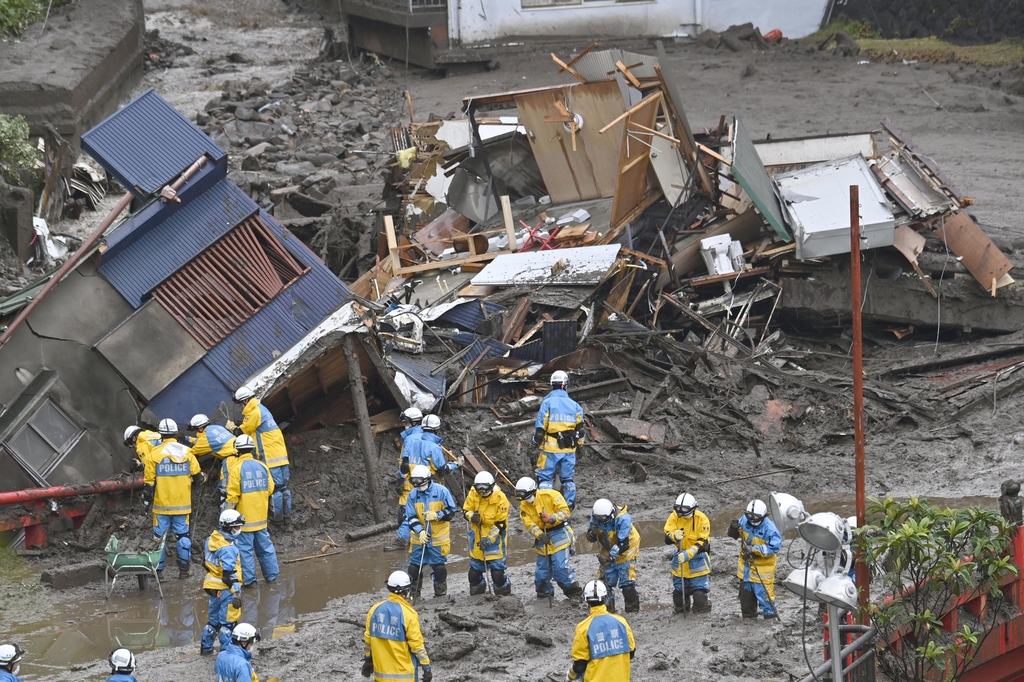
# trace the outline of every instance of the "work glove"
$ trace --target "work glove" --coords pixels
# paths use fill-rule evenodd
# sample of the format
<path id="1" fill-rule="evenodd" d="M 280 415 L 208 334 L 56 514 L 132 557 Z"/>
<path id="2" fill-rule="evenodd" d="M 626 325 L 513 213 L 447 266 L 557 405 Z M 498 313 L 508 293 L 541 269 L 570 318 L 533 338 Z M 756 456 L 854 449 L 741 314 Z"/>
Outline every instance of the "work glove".
<path id="1" fill-rule="evenodd" d="M 133 470 L 137 472 L 145 470 L 145 464 L 141 460 L 137 459 L 133 461 Z"/>
<path id="2" fill-rule="evenodd" d="M 671 534 L 672 540 L 676 543 L 680 542 L 684 539 L 685 535 L 685 531 L 678 529 Z"/>
<path id="3" fill-rule="evenodd" d="M 236 423 L 231 420 L 227 420 L 225 423 L 225 428 L 229 431 L 234 431 L 238 428 L 237 427 Z"/>
<path id="4" fill-rule="evenodd" d="M 739 520 L 733 519 L 727 531 L 727 535 L 732 538 L 737 539 L 740 537 L 740 524 Z"/>
<path id="5" fill-rule="evenodd" d="M 428 534 L 425 529 L 420 532 L 418 537 L 421 545 L 426 545 L 428 540 Z"/>
<path id="6" fill-rule="evenodd" d="M 231 601 L 231 606 L 236 609 L 242 609 L 242 600 L 241 596 L 236 594 L 233 597 Z"/>
<path id="7" fill-rule="evenodd" d="M 207 475 L 201 471 L 193 476 L 193 482 L 200 485 L 204 484 L 208 480 Z"/>
<path id="8" fill-rule="evenodd" d="M 365 657 L 362 666 L 361 671 L 361 675 L 366 678 L 370 678 L 373 673 L 372 657 Z"/>
<path id="9" fill-rule="evenodd" d="M 549 544 L 551 541 L 550 534 L 543 532 L 536 536 L 537 541 L 544 545 Z"/>
<path id="10" fill-rule="evenodd" d="M 143 489 L 141 494 L 144 502 L 147 506 L 152 501 L 154 494 L 154 487 L 151 485 L 146 485 Z"/>
<path id="11" fill-rule="evenodd" d="M 710 545 L 709 541 L 705 539 L 700 542 L 698 546 L 698 553 L 710 553 Z"/>
<path id="12" fill-rule="evenodd" d="M 541 512 L 540 515 L 541 520 L 546 524 L 552 524 L 555 522 L 555 518 L 545 512 Z"/>
<path id="13" fill-rule="evenodd" d="M 479 512 L 466 512 L 465 517 L 469 523 L 476 525 L 481 523 L 481 517 Z"/>
<path id="14" fill-rule="evenodd" d="M 429 510 L 424 512 L 424 519 L 428 522 L 437 521 L 439 517 L 439 513 L 433 510 Z"/>
<path id="15" fill-rule="evenodd" d="M 455 459 L 453 463 L 456 467 L 463 467 L 465 463 L 465 458 L 464 456 L 460 456 L 456 458 Z"/>
<path id="16" fill-rule="evenodd" d="M 402 460 L 400 467 L 401 476 L 398 478 L 402 479 L 410 473 L 410 465 L 408 460 Z"/>
<path id="17" fill-rule="evenodd" d="M 586 533 L 586 537 L 588 541 L 593 543 L 598 541 L 598 535 L 596 529 L 590 528 Z"/>
<path id="18" fill-rule="evenodd" d="M 533 439 L 533 444 L 539 444 L 543 441 L 544 435 L 544 428 L 536 428 L 535 433 Z"/>
<path id="19" fill-rule="evenodd" d="M 612 560 L 610 556 L 600 552 L 597 556 L 599 563 L 602 567 L 606 567 L 610 564 Z"/>
<path id="20" fill-rule="evenodd" d="M 432 671 L 429 665 L 422 668 L 422 674 L 420 678 L 422 682 L 432 682 Z"/>

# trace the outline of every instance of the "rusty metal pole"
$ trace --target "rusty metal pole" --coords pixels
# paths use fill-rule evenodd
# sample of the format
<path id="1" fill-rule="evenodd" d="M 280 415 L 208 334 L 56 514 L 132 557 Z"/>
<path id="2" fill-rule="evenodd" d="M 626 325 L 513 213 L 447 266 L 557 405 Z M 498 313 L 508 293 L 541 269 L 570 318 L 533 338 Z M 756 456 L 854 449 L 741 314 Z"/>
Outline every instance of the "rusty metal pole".
<path id="1" fill-rule="evenodd" d="M 850 190 L 851 277 L 853 376 L 854 406 L 856 508 L 858 528 L 863 528 L 866 523 L 865 454 L 862 349 L 862 307 L 860 245 L 859 185 L 851 185 Z M 870 601 L 870 578 L 862 547 L 859 543 L 855 546 L 856 572 L 856 580 L 859 596 L 859 604 L 863 612 L 862 620 L 866 621 L 866 608 Z"/>
<path id="2" fill-rule="evenodd" d="M 350 387 L 359 427 L 360 438 L 363 448 L 363 457 L 372 511 L 376 523 L 381 523 L 383 519 L 375 483 L 374 462 L 377 458 L 374 438 L 366 401 L 359 358 L 353 343 L 352 334 L 346 334 L 342 340 L 342 344 L 348 369 Z"/>

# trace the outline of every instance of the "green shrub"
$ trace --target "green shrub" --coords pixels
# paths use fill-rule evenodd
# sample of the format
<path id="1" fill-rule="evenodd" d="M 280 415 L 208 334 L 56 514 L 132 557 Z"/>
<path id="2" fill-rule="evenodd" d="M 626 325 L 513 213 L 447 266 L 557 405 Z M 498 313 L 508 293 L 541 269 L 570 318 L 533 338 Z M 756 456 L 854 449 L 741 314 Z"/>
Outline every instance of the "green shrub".
<path id="1" fill-rule="evenodd" d="M 28 25 L 43 18 L 45 11 L 45 2 L 41 3 L 39 0 L 0 0 L 0 39 L 20 36 Z"/>
<path id="2" fill-rule="evenodd" d="M 29 126 L 23 116 L 12 116 L 0 114 L 0 175 L 10 181 L 15 183 L 19 182 L 19 172 L 33 168 L 38 157 L 38 151 L 28 142 L 29 132 Z"/>

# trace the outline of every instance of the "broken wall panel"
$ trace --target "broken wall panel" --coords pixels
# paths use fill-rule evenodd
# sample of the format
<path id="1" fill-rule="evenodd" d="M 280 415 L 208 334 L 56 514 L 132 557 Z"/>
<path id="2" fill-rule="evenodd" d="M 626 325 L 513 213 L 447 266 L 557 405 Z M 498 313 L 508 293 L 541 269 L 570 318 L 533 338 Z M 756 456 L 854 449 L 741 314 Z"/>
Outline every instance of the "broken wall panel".
<path id="1" fill-rule="evenodd" d="M 619 154 L 618 142 L 626 124 L 619 122 L 603 135 L 598 131 L 626 110 L 615 81 L 569 86 L 514 96 L 522 125 L 526 128 L 532 149 L 549 195 L 555 204 L 612 196 L 616 186 L 616 165 Z M 561 122 L 544 120 L 560 115 L 556 103 L 561 103 L 572 113 L 582 117 L 582 127 L 576 134 L 576 151 L 572 147 L 572 135 Z"/>
<path id="2" fill-rule="evenodd" d="M 965 212 L 961 211 L 944 221 L 935 233 L 961 261 L 978 282 L 988 291 L 994 292 L 1000 278 L 1012 269 L 1012 264 L 1002 252 Z"/>
<path id="3" fill-rule="evenodd" d="M 792 242 L 775 188 L 749 135 L 739 119 L 734 119 L 734 137 L 731 173 L 750 197 L 757 208 L 781 239 L 787 243 Z"/>
<path id="4" fill-rule="evenodd" d="M 640 208 L 648 193 L 648 180 L 647 173 L 650 163 L 651 140 L 655 136 L 643 131 L 654 129 L 662 99 L 660 91 L 637 104 L 626 118 L 626 124 L 621 134 L 622 143 L 620 147 L 617 169 L 618 176 L 616 181 L 611 218 L 611 234 L 630 220 L 632 215 Z M 611 128 L 605 134 L 612 134 L 615 128 Z"/>

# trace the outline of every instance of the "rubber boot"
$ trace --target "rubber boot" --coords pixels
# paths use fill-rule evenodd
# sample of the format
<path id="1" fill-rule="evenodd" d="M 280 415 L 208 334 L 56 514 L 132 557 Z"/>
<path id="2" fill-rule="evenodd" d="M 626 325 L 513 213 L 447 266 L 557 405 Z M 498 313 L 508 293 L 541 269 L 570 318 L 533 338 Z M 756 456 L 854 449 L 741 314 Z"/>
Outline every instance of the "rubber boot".
<path id="1" fill-rule="evenodd" d="M 692 595 L 693 599 L 693 613 L 706 613 L 711 611 L 712 605 L 708 598 L 708 593 L 703 590 L 695 590 Z"/>
<path id="2" fill-rule="evenodd" d="M 682 591 L 678 590 L 673 590 L 672 596 L 673 600 L 674 612 L 677 614 L 686 612 L 688 609 Z"/>
<path id="3" fill-rule="evenodd" d="M 622 591 L 625 604 L 625 613 L 637 613 L 640 609 L 640 599 L 636 589 L 635 585 L 627 585 L 622 587 Z"/>
<path id="4" fill-rule="evenodd" d="M 382 550 L 386 552 L 397 551 L 408 551 L 408 542 L 396 536 L 394 536 L 390 544 L 386 545 Z"/>
<path id="5" fill-rule="evenodd" d="M 470 595 L 473 596 L 484 594 L 487 588 L 485 581 L 475 586 L 471 585 L 470 588 Z"/>
<path id="6" fill-rule="evenodd" d="M 445 596 L 447 592 L 447 582 L 434 582 L 433 584 L 435 597 Z M 486 590 L 486 583 L 483 588 Z"/>
<path id="7" fill-rule="evenodd" d="M 512 586 L 511 581 L 508 581 L 504 587 L 494 587 L 494 594 L 497 596 L 508 596 L 512 594 Z"/>
<path id="8" fill-rule="evenodd" d="M 758 607 L 756 595 L 750 590 L 743 589 L 742 585 L 739 589 L 739 598 L 741 609 L 742 618 L 757 618 L 757 611 Z"/>
<path id="9" fill-rule="evenodd" d="M 183 562 L 178 564 L 179 570 L 179 579 L 186 579 L 190 577 L 190 564 L 187 562 Z"/>
<path id="10" fill-rule="evenodd" d="M 613 593 L 609 593 L 605 603 L 607 608 L 608 612 L 613 614 L 616 613 L 615 604 L 615 597 Z"/>
<path id="11" fill-rule="evenodd" d="M 578 582 L 575 582 L 570 585 L 566 586 L 559 585 L 565 595 L 572 601 L 581 601 L 583 594 L 583 589 Z"/>

